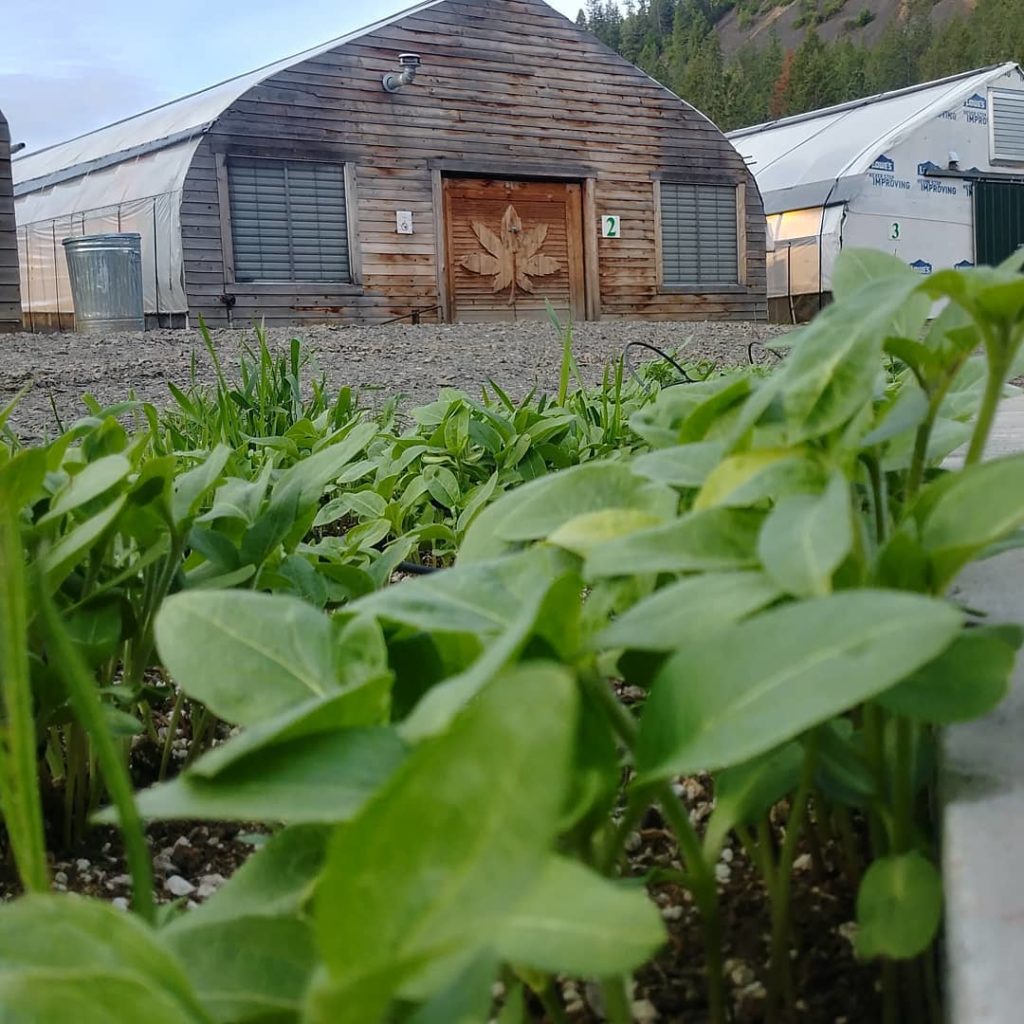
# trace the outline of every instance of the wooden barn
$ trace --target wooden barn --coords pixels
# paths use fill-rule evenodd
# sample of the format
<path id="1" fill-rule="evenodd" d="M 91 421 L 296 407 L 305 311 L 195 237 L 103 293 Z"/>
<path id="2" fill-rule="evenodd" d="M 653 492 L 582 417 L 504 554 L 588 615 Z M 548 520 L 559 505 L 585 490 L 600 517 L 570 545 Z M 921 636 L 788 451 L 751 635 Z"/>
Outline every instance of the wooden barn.
<path id="1" fill-rule="evenodd" d="M 0 110 L 0 333 L 21 330 L 21 310 L 18 265 L 19 261 L 15 221 L 11 164 L 11 138 L 7 122 Z"/>
<path id="2" fill-rule="evenodd" d="M 141 232 L 148 321 L 173 325 L 201 315 L 212 325 L 319 322 L 382 322 L 397 318 L 469 322 L 544 317 L 547 304 L 572 318 L 759 319 L 766 316 L 765 223 L 758 187 L 736 150 L 704 116 L 540 0 L 430 0 L 387 20 L 236 79 L 14 162 L 25 303 L 34 326 L 66 325 L 73 309 L 59 241 L 70 235 L 122 230 Z"/>

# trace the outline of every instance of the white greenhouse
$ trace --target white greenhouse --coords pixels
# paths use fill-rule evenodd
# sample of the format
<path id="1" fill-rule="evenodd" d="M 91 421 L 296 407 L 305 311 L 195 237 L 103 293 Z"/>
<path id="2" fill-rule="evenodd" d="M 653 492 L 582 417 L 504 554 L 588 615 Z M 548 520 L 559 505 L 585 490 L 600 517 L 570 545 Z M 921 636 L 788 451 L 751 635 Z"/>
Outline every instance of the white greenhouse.
<path id="1" fill-rule="evenodd" d="M 808 319 L 830 296 L 832 266 L 841 247 L 865 247 L 891 251 L 924 275 L 941 268 L 997 262 L 1024 243 L 1024 73 L 1018 64 L 1007 63 L 737 131 L 728 135 L 758 180 L 768 222 L 768 296 L 772 319 L 787 321 Z"/>

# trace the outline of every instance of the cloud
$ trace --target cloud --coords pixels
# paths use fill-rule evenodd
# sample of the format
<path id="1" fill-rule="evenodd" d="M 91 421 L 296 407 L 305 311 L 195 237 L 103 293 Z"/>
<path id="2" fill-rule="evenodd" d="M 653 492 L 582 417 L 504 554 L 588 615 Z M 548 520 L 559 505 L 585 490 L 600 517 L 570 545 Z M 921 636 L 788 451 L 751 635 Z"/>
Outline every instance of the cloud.
<path id="1" fill-rule="evenodd" d="M 0 73 L 0 107 L 9 123 L 13 142 L 25 142 L 30 151 L 80 135 L 173 98 L 164 94 L 155 81 L 145 76 L 117 69 L 72 65 L 44 73 L 34 72 Z"/>

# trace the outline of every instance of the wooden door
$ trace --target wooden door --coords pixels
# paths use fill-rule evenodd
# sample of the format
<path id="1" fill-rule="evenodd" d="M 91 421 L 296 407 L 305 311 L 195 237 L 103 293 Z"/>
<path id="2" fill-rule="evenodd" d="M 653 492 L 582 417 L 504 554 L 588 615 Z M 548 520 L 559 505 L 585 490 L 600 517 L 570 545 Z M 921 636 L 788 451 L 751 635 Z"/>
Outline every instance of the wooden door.
<path id="1" fill-rule="evenodd" d="M 447 252 L 447 281 L 450 319 L 461 322 L 480 322 L 546 318 L 548 301 L 563 321 L 585 319 L 581 186 L 575 183 L 507 181 L 484 179 L 445 178 L 444 197 Z"/>

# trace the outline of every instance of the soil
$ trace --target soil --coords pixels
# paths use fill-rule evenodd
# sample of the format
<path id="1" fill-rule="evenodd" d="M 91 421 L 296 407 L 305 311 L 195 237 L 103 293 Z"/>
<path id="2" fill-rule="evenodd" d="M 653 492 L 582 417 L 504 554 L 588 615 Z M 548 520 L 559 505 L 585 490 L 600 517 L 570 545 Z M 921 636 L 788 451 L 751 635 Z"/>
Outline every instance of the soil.
<path id="1" fill-rule="evenodd" d="M 267 330 L 271 347 L 283 347 L 296 336 L 313 358 L 309 376 L 323 371 L 331 387 L 353 386 L 370 405 L 401 392 L 413 405 L 433 401 L 440 387 L 453 386 L 476 390 L 490 378 L 518 397 L 536 385 L 551 391 L 557 387 L 562 350 L 561 337 L 550 324 L 537 322 L 506 324 L 351 327 L 308 326 Z M 81 395 L 89 391 L 102 405 L 122 401 L 130 393 L 163 406 L 169 399 L 166 381 L 187 386 L 194 352 L 198 380 L 212 383 L 213 369 L 196 330 L 157 330 L 144 333 L 77 334 L 18 334 L 3 336 L 0 366 L 0 409 L 25 387 L 30 388 L 10 417 L 10 426 L 27 442 L 56 432 L 54 407 L 65 424 L 82 413 Z M 574 353 L 586 381 L 597 384 L 605 366 L 620 355 L 626 342 L 641 341 L 669 350 L 681 348 L 683 360 L 708 360 L 720 366 L 746 364 L 751 342 L 770 342 L 788 328 L 761 323 L 704 323 L 601 321 L 574 325 Z M 211 334 L 226 370 L 237 363 L 241 344 L 254 342 L 253 331 L 219 330 Z M 632 350 L 635 363 L 653 355 L 643 350 Z"/>

